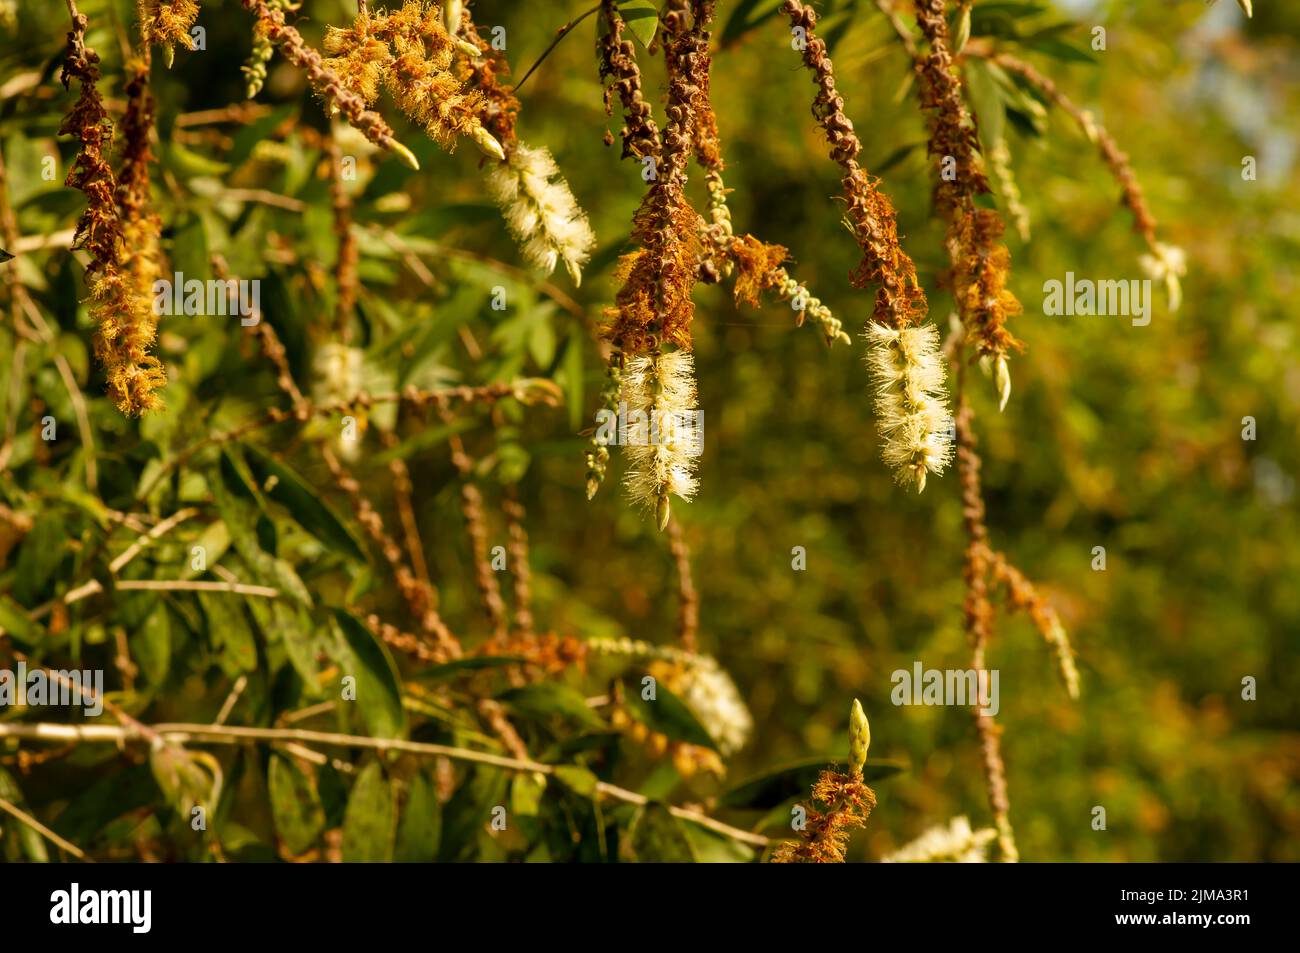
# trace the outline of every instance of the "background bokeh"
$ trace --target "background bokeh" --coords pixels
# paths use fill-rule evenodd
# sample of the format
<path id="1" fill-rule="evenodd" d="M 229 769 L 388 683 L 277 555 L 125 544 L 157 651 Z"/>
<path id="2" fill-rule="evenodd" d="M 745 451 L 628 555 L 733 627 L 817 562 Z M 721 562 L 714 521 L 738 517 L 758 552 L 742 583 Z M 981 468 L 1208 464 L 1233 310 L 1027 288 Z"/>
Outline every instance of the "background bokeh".
<path id="1" fill-rule="evenodd" d="M 1229 0 L 1169 3 L 1068 3 L 1044 19 L 1079 23 L 1065 36 L 1086 51 L 1092 26 L 1105 26 L 1108 46 L 1083 63 L 1019 50 L 1105 125 L 1129 155 L 1165 240 L 1187 252 L 1183 307 L 1172 315 L 1158 286 L 1147 328 L 1117 317 L 1047 317 L 1042 310 L 1044 280 L 1141 278 L 1142 243 L 1097 152 L 1060 110 L 1050 110 L 1040 136 L 1013 126 L 1008 143 L 1033 232 L 1026 242 L 1010 231 L 1011 287 L 1026 307 L 1011 327 L 1027 348 L 1011 365 L 1015 393 L 1000 415 L 991 383 L 971 372 L 991 540 L 1034 580 L 1060 613 L 1078 654 L 1083 696 L 1067 699 L 1048 649 L 1025 616 L 1000 616 L 988 663 L 998 669 L 1012 820 L 1024 860 L 1131 861 L 1300 861 L 1300 542 L 1296 490 L 1300 363 L 1294 304 L 1300 291 L 1300 6 L 1257 0 L 1252 22 Z M 803 757 L 843 758 L 850 700 L 860 697 L 872 723 L 872 756 L 906 762 L 908 770 L 877 785 L 879 804 L 850 857 L 873 860 L 955 814 L 990 823 L 978 748 L 968 711 L 891 705 L 889 673 L 901 667 L 966 668 L 970 655 L 961 626 L 963 532 L 955 474 L 932 480 L 920 497 L 900 491 L 879 459 L 859 336 L 871 299 L 847 283 L 858 252 L 839 221 L 838 178 L 809 110 L 813 89 L 769 3 L 721 3 L 713 79 L 735 229 L 790 248 L 794 272 L 843 320 L 855 343 L 828 349 L 814 327 L 795 328 L 788 306 L 737 310 L 727 285 L 696 289 L 695 352 L 705 427 L 699 498 L 673 507 L 689 542 L 701 605 L 701 646 L 731 672 L 754 716 L 754 738 L 727 766 L 731 781 Z M 619 493 L 620 457 L 595 501 L 585 501 L 582 453 L 603 372 L 583 325 L 522 281 L 508 283 L 516 307 L 504 318 L 487 306 L 484 288 L 506 279 L 475 261 L 442 261 L 434 289 L 422 288 L 376 243 L 364 245 L 362 310 L 389 330 L 422 321 L 447 330 L 423 381 L 559 374 L 576 407 L 525 414 L 495 471 L 522 472 L 539 621 L 555 633 L 673 641 L 677 606 L 667 541 Z M 186 156 L 165 155 L 160 184 L 171 243 L 196 227 L 240 276 L 267 275 L 263 304 L 310 384 L 310 324 L 328 314 L 328 289 L 310 277 L 334 261 L 326 186 L 300 157 L 273 171 L 255 162 L 207 171 L 181 168 L 193 155 L 221 162 L 230 144 L 190 141 Z M 942 228 L 932 217 L 924 125 L 904 54 L 872 2 L 822 4 L 836 31 L 836 78 L 864 147 L 864 163 L 899 208 L 900 231 L 945 333 L 952 301 L 941 288 Z M 612 267 L 643 189 L 638 167 L 601 142 L 607 128 L 593 56 L 594 16 L 565 38 L 521 90 L 520 138 L 550 147 L 592 222 L 600 246 L 579 290 L 555 277 L 593 321 L 613 297 Z M 163 340 L 175 369 L 168 415 L 139 425 L 121 420 L 102 398 L 83 344 L 80 365 L 106 444 L 101 465 L 110 507 L 131 498 L 142 461 L 132 450 L 276 401 L 273 378 L 225 328 L 193 322 Z M 520 259 L 484 194 L 471 147 L 446 156 L 398 124 L 423 161 L 420 174 L 383 162 L 358 202 L 357 220 L 382 223 L 409 237 L 515 264 Z M 71 102 L 50 79 L 45 98 L 0 106 L 0 130 L 23 235 L 69 227 L 82 197 L 39 178 L 39 157 L 53 149 L 57 110 Z M 411 457 L 420 521 L 449 624 L 459 633 L 481 631 L 445 444 Z M 205 4 L 208 51 L 185 55 L 156 87 L 164 119 L 240 100 L 248 29 L 245 14 L 231 1 Z M 519 75 L 584 4 L 478 1 L 476 21 L 507 26 L 509 62 Z M 0 79 L 55 61 L 66 27 L 55 2 L 19 3 L 21 29 L 0 42 Z M 70 337 L 88 338 L 78 268 L 62 253 L 24 264 L 24 274 Z M 230 216 L 210 194 L 220 184 L 288 193 L 315 206 L 300 216 L 262 207 Z M 324 123 L 296 73 L 277 57 L 262 101 L 291 104 L 309 126 Z M 56 478 L 20 452 L 3 484 L 49 494 Z M 152 700 L 157 715 L 196 717 L 200 702 L 178 682 Z M 307 0 L 305 34 L 312 40 L 350 4 Z M 266 263 L 267 233 L 291 236 L 301 260 L 279 268 Z M 658 108 L 663 65 L 642 56 L 648 95 Z M 91 37 L 110 67 L 121 58 L 112 32 Z M 32 384 L 56 408 L 58 381 L 49 367 Z M 56 780 L 33 782 L 32 801 L 58 805 Z M 455 330 L 464 325 L 486 353 L 470 361 Z M 1242 157 L 1257 157 L 1258 179 L 1242 180 Z M 677 793 L 703 799 L 712 789 L 698 780 Z M 807 570 L 791 570 L 793 546 L 806 547 Z M 1258 700 L 1241 699 L 1245 676 L 1257 679 Z M 1096 805 L 1107 808 L 1107 831 L 1091 828 Z M 1095 546 L 1106 547 L 1106 571 L 1092 570 Z M 1257 439 L 1242 440 L 1245 416 L 1256 420 Z M 10 341 L 0 362 L 8 391 Z"/>

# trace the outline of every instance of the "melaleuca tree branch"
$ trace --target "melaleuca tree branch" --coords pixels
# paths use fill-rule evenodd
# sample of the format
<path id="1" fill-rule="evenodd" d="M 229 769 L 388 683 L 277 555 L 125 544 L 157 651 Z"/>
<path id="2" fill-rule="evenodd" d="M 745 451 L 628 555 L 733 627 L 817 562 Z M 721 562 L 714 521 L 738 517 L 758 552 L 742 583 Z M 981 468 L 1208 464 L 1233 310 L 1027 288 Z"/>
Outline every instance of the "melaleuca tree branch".
<path id="1" fill-rule="evenodd" d="M 991 363 L 1002 408 L 1011 394 L 1011 380 L 1007 362 L 1009 353 L 1024 348 L 1005 326 L 1006 320 L 1023 309 L 1007 286 L 1011 255 L 1001 240 L 1005 225 L 996 210 L 976 206 L 976 198 L 991 191 L 979 154 L 979 137 L 964 99 L 962 85 L 950 47 L 945 0 L 916 0 L 916 20 L 929 50 L 915 64 L 923 109 L 930 111 L 930 137 L 927 151 L 936 164 L 938 173 L 934 190 L 935 208 L 946 227 L 946 247 L 951 266 L 951 281 L 954 298 L 966 335 L 979 357 Z"/>
<path id="2" fill-rule="evenodd" d="M 818 88 L 812 108 L 831 148 L 831 157 L 842 169 L 841 187 L 847 207 L 845 222 L 863 253 L 863 261 L 850 277 L 856 287 L 876 286 L 875 309 L 866 330 L 868 349 L 867 363 L 871 373 L 882 456 L 899 484 L 923 492 L 930 473 L 941 474 L 951 459 L 951 443 L 946 433 L 948 416 L 944 369 L 938 355 L 936 327 L 923 324 L 929 306 L 912 260 L 900 246 L 894 205 L 857 161 L 862 147 L 836 86 L 833 65 L 823 39 L 816 34 L 816 14 L 798 0 L 786 0 L 783 4 L 804 63 Z"/>
<path id="3" fill-rule="evenodd" d="M 897 329 L 922 322 L 929 309 L 912 261 L 899 244 L 894 206 L 858 161 L 862 146 L 844 109 L 844 101 L 836 87 L 832 63 L 824 40 L 815 34 L 817 18 L 812 9 L 797 0 L 784 0 L 782 8 L 802 38 L 802 59 L 818 87 L 812 113 L 822 127 L 831 149 L 831 158 L 844 170 L 841 182 L 846 208 L 846 222 L 863 252 L 863 261 L 851 277 L 855 287 L 877 286 L 873 321 Z"/>
<path id="4" fill-rule="evenodd" d="M 510 560 L 513 583 L 512 590 L 514 602 L 514 628 L 524 637 L 533 636 L 535 627 L 532 606 L 531 572 L 528 535 L 525 526 L 526 510 L 519 497 L 517 484 L 510 484 L 505 488 L 502 509 L 508 533 L 507 550 Z"/>
<path id="5" fill-rule="evenodd" d="M 1134 216 L 1134 230 L 1140 234 L 1150 253 L 1139 259 L 1144 271 L 1154 279 L 1164 282 L 1171 310 L 1177 311 L 1182 301 L 1181 278 L 1186 272 L 1185 255 L 1181 249 L 1157 239 L 1158 226 L 1128 156 L 1109 132 L 1091 113 L 1075 104 L 1053 80 L 1022 59 L 984 45 L 971 45 L 967 55 L 981 57 L 1022 78 L 1065 112 L 1096 147 L 1101 158 L 1121 189 L 1121 202 Z"/>
<path id="6" fill-rule="evenodd" d="M 474 481 L 474 466 L 458 434 L 452 434 L 449 440 L 452 463 L 461 478 L 460 505 L 475 571 L 475 581 L 494 639 L 504 638 L 507 628 L 506 611 L 499 584 L 489 558 L 488 535 L 482 495 Z M 450 414 L 443 411 L 444 422 L 450 422 Z"/>
<path id="7" fill-rule="evenodd" d="M 146 725 L 137 722 L 129 725 L 80 725 L 41 723 L 0 723 L 0 736 L 38 741 L 114 744 L 131 743 L 147 737 L 146 731 L 170 743 L 239 745 L 248 742 L 289 743 L 399 752 L 428 757 L 442 757 L 518 772 L 553 776 L 561 766 L 447 745 L 287 728 L 265 728 L 184 723 L 165 723 Z M 667 809 L 675 816 L 737 841 L 762 848 L 770 844 L 769 838 L 721 822 L 700 811 L 668 804 Z M 597 794 L 634 805 L 646 805 L 650 799 L 645 795 L 599 780 L 594 788 Z"/>
<path id="8" fill-rule="evenodd" d="M 713 5 L 711 1 L 696 3 L 696 20 L 703 42 L 688 64 L 694 89 L 692 135 L 694 157 L 705 173 L 705 184 L 709 197 L 708 222 L 701 221 L 702 252 L 699 264 L 699 277 L 702 282 L 716 283 L 736 272 L 733 295 L 736 303 L 758 307 L 761 291 L 772 290 L 779 300 L 791 304 L 796 312 L 796 326 L 801 326 L 809 316 L 821 330 L 828 346 L 837 342 L 850 343 L 850 338 L 842 329 L 842 322 L 782 265 L 789 256 L 788 250 L 780 245 L 766 243 L 751 235 L 735 236 L 727 200 L 728 189 L 723 176 L 725 168 L 716 115 L 712 101 L 710 76 L 712 63 L 709 44 Z"/>
<path id="9" fill-rule="evenodd" d="M 295 28 L 286 24 L 283 11 L 264 0 L 243 0 L 243 6 L 254 15 L 268 40 L 279 47 L 287 60 L 304 71 L 312 85 L 327 102 L 335 104 L 351 125 L 357 128 L 372 142 L 393 153 L 412 169 L 418 170 L 419 166 L 414 154 L 394 138 L 393 130 L 379 113 L 367 109 L 365 100 L 346 86 L 341 76 L 325 65 L 320 53 L 310 48 Z"/>
<path id="10" fill-rule="evenodd" d="M 640 69 L 636 59 L 634 40 L 624 36 L 626 24 L 619 11 L 616 0 L 602 0 L 600 8 L 607 30 L 598 37 L 599 75 L 603 86 L 606 116 L 612 115 L 612 94 L 617 93 L 623 112 L 624 124 L 620 134 L 623 142 L 621 158 L 657 157 L 660 153 L 659 130 L 654 120 L 652 106 L 644 99 Z"/>
<path id="11" fill-rule="evenodd" d="M 669 527 L 669 540 L 671 554 L 674 562 L 678 596 L 678 639 L 683 650 L 693 653 L 697 651 L 697 642 L 699 598 L 693 582 L 690 559 L 690 551 L 685 539 L 682 528 L 674 521 Z"/>
<path id="12" fill-rule="evenodd" d="M 993 626 L 993 608 L 987 594 L 988 554 L 985 510 L 980 482 L 981 461 L 977 453 L 972 429 L 973 411 L 961 391 L 961 382 L 959 377 L 959 410 L 956 418 L 957 462 L 962 494 L 962 514 L 968 540 L 964 554 L 963 569 L 966 593 L 963 609 L 965 630 L 972 650 L 972 668 L 978 672 L 984 670 L 986 650 Z M 1000 745 L 1000 730 L 993 717 L 977 709 L 972 709 L 980 742 L 983 766 L 990 804 L 997 829 L 1001 860 L 1015 863 L 1018 853 L 1009 816 L 1010 809 Z"/>

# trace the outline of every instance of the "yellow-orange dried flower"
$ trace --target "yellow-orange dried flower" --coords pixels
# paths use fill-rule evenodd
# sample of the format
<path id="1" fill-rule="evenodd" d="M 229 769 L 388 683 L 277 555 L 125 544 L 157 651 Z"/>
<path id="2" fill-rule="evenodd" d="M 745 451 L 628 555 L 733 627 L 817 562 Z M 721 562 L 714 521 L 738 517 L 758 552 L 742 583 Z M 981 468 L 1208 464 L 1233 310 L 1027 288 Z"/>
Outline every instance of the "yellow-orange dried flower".
<path id="1" fill-rule="evenodd" d="M 139 0 L 138 7 L 141 35 L 145 46 L 159 45 L 163 47 L 169 67 L 174 55 L 174 45 L 179 44 L 188 50 L 196 49 L 191 33 L 199 12 L 199 6 L 196 0 Z"/>
<path id="2" fill-rule="evenodd" d="M 733 292 L 736 303 L 758 307 L 760 291 L 776 286 L 778 279 L 778 269 L 788 256 L 788 250 L 780 245 L 764 243 L 750 234 L 732 239 L 730 253 L 737 270 Z"/>
<path id="3" fill-rule="evenodd" d="M 1005 327 L 1006 318 L 1023 312 L 1022 305 L 1006 285 L 1010 268 L 1010 252 L 1002 242 L 1004 224 L 996 211 L 980 208 L 960 215 L 953 230 L 958 251 L 953 274 L 954 298 L 979 356 L 1002 360 L 1010 350 L 1022 350 L 1023 346 Z"/>
<path id="4" fill-rule="evenodd" d="M 97 87 L 99 56 L 85 45 L 86 17 L 78 15 L 68 36 L 67 52 L 61 78 L 66 88 L 74 77 L 80 81 L 80 97 L 61 125 L 59 133 L 76 136 L 81 145 L 65 183 L 87 195 L 87 207 L 75 227 L 73 247 L 86 249 L 91 259 L 85 274 L 91 298 L 90 310 L 96 325 L 94 351 L 106 374 L 108 393 L 121 412 L 134 416 L 162 405 L 156 391 L 167 382 L 161 362 L 147 352 L 154 342 L 156 324 L 151 295 L 152 282 L 158 271 L 157 242 L 160 223 L 148 211 L 148 137 L 153 107 L 147 91 L 147 73 L 142 64 L 131 64 L 128 88 L 126 174 L 121 189 L 104 154 L 114 134 Z"/>
<path id="5" fill-rule="evenodd" d="M 805 825 L 799 840 L 782 842 L 771 860 L 776 863 L 843 863 L 850 832 L 864 826 L 876 803 L 874 792 L 863 782 L 861 774 L 848 774 L 826 769 L 812 788 L 813 806 L 808 807 Z"/>

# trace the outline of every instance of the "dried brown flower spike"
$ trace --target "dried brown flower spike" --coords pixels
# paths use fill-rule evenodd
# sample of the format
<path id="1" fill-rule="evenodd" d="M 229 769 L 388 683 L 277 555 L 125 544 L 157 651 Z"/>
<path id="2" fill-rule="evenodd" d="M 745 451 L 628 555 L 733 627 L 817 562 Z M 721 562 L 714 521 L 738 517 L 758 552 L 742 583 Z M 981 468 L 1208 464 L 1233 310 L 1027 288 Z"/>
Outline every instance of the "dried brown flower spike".
<path id="1" fill-rule="evenodd" d="M 194 0 L 138 0 L 141 36 L 145 46 L 159 45 L 163 47 L 166 65 L 170 68 L 174 60 L 174 45 L 179 44 L 189 51 L 195 48 L 191 32 L 199 13 L 199 4 Z"/>
<path id="2" fill-rule="evenodd" d="M 1009 352 L 1022 349 L 1021 343 L 1004 327 L 1007 318 L 1022 311 L 1019 303 L 1006 286 L 1011 256 L 1001 241 L 1004 226 L 997 212 L 975 207 L 975 196 L 989 193 L 991 189 L 978 155 L 978 136 L 962 96 L 961 83 L 952 58 L 944 0 L 916 0 L 916 19 L 930 51 L 916 62 L 923 107 L 932 111 L 928 152 L 939 163 L 940 173 L 935 186 L 935 208 L 947 224 L 947 249 L 952 265 L 953 290 L 967 338 L 974 346 L 976 355 L 993 366 L 1002 407 L 1010 395 Z"/>
<path id="3" fill-rule="evenodd" d="M 943 369 L 937 351 L 938 330 L 932 325 L 921 326 L 929 307 L 911 259 L 899 244 L 894 206 L 858 162 L 861 145 L 835 86 L 833 66 L 824 41 L 815 34 L 816 14 L 797 0 L 784 0 L 783 9 L 804 38 L 803 60 L 818 88 L 812 107 L 831 147 L 831 157 L 843 168 L 842 189 L 848 206 L 844 220 L 863 252 L 863 260 L 850 278 L 857 287 L 877 286 L 874 312 L 867 328 L 868 364 L 874 381 L 877 429 L 882 441 L 882 455 L 900 484 L 924 491 L 928 473 L 941 473 L 951 456 Z"/>
<path id="4" fill-rule="evenodd" d="M 798 0 L 785 0 L 783 8 L 793 26 L 800 29 L 804 38 L 803 60 L 819 88 L 813 104 L 813 113 L 822 126 L 831 147 L 831 158 L 843 168 L 842 188 L 847 205 L 845 220 L 863 252 L 863 261 L 852 277 L 855 286 L 863 288 L 878 285 L 873 320 L 889 327 L 898 328 L 923 321 L 928 309 L 925 294 L 919 283 L 913 262 L 899 244 L 895 212 L 891 203 L 857 161 L 861 146 L 851 121 L 844 112 L 844 101 L 836 89 L 833 66 L 824 41 L 815 34 L 816 13 Z"/>
<path id="5" fill-rule="evenodd" d="M 805 827 L 799 832 L 800 840 L 782 842 L 771 859 L 776 863 L 843 863 L 850 831 L 864 826 L 876 803 L 874 792 L 864 783 L 862 771 L 870 741 L 870 728 L 860 703 L 855 698 L 850 715 L 850 741 L 848 772 L 842 773 L 829 768 L 822 773 L 810 792 L 814 806 L 808 807 Z"/>
<path id="6" fill-rule="evenodd" d="M 693 142 L 697 88 L 692 77 L 707 49 L 710 3 L 697 3 L 693 19 L 685 2 L 676 1 L 664 8 L 662 41 L 669 82 L 666 111 L 668 120 L 661 137 L 655 175 L 633 221 L 633 236 L 642 246 L 622 259 L 615 276 L 623 281 L 613 308 L 607 310 L 606 338 L 623 360 L 622 393 L 630 414 L 639 413 L 636 432 L 628 438 L 629 470 L 625 481 L 631 498 L 654 512 L 660 530 L 667 526 L 671 513 L 671 494 L 688 500 L 697 487 L 694 468 L 699 430 L 684 429 L 684 415 L 696 410 L 690 326 L 695 312 L 691 295 L 700 262 L 702 221 L 686 199 L 687 165 Z"/>
<path id="7" fill-rule="evenodd" d="M 114 134 L 96 85 L 99 79 L 99 56 L 84 44 L 87 18 L 79 13 L 74 17 L 61 78 L 66 88 L 74 77 L 80 82 L 80 97 L 59 128 L 60 135 L 75 135 L 82 145 L 65 183 L 87 195 L 87 206 L 76 226 L 73 247 L 85 249 L 91 257 L 86 272 L 91 301 L 90 310 L 97 326 L 94 351 L 106 374 L 108 391 L 119 411 L 134 416 L 162 405 L 156 391 L 166 384 L 166 374 L 159 360 L 148 352 L 154 341 L 157 320 L 153 311 L 151 289 L 158 268 L 157 249 L 158 221 L 148 210 L 148 133 L 153 119 L 144 64 L 132 64 L 128 90 L 126 174 L 120 190 L 105 154 Z"/>
<path id="8" fill-rule="evenodd" d="M 399 9 L 384 13 L 360 10 L 351 28 L 329 27 L 323 44 L 330 57 L 324 61 L 325 68 L 335 71 L 344 85 L 368 106 L 376 101 L 381 85 L 388 90 L 399 109 L 445 149 L 452 150 L 461 135 L 470 138 L 482 152 L 499 160 L 505 160 L 504 148 L 479 120 L 487 105 L 482 92 L 469 88 L 453 68 L 458 53 L 478 56 L 480 47 L 447 33 L 439 7 L 416 0 L 407 0 Z"/>
<path id="9" fill-rule="evenodd" d="M 365 134 L 368 140 L 392 152 L 411 168 L 418 170 L 418 161 L 410 150 L 395 139 L 392 129 L 379 114 L 367 109 L 367 100 L 356 93 L 338 73 L 326 66 L 320 54 L 308 46 L 296 29 L 286 24 L 283 12 L 267 0 L 242 0 L 245 8 L 254 14 L 269 41 L 279 47 L 288 60 L 306 73 L 309 80 L 320 96 L 341 112 L 349 123 Z"/>

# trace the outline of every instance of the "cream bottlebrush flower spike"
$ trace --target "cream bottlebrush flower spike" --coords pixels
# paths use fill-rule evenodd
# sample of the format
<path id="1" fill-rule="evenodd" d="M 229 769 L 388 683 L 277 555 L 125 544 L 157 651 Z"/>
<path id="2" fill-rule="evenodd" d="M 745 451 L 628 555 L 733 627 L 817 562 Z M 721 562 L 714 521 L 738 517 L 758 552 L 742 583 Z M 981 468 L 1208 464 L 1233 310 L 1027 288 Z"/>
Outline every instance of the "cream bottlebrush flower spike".
<path id="1" fill-rule="evenodd" d="M 596 240 L 587 220 L 549 151 L 544 148 L 534 148 L 520 142 L 505 161 L 493 167 L 488 178 L 489 190 L 502 211 L 509 229 L 529 262 L 549 275 L 561 260 L 576 284 L 581 283 L 581 267 L 588 261 Z"/>
<path id="2" fill-rule="evenodd" d="M 951 417 L 947 404 L 944 366 L 940 356 L 938 329 L 932 324 L 894 329 L 872 322 L 867 326 L 868 363 L 875 389 L 877 429 L 882 441 L 883 460 L 894 469 L 897 482 L 904 486 L 915 486 L 918 493 L 924 490 L 928 473 L 941 474 L 952 458 Z"/>
<path id="3" fill-rule="evenodd" d="M 743 748 L 753 732 L 752 716 L 730 675 L 709 655 L 694 655 L 689 657 L 677 679 L 669 682 L 670 689 L 678 694 L 684 704 L 690 709 L 717 744 L 719 753 L 726 758 Z"/>
<path id="4" fill-rule="evenodd" d="M 717 744 L 719 753 L 726 757 L 741 749 L 752 735 L 753 718 L 733 679 L 713 656 L 627 638 L 593 637 L 586 641 L 588 652 L 613 656 L 628 656 L 652 661 L 651 672 L 668 673 L 663 680 L 692 712 Z"/>
<path id="5" fill-rule="evenodd" d="M 935 862 L 986 863 L 989 844 L 997 838 L 996 831 L 990 828 L 973 831 L 968 820 L 964 815 L 952 819 L 947 825 L 939 825 L 928 830 L 915 840 L 881 859 L 883 863 L 920 863 Z"/>
<path id="6" fill-rule="evenodd" d="M 1175 246 L 1155 241 L 1152 253 L 1139 256 L 1139 264 L 1143 271 L 1150 278 L 1164 283 L 1171 312 L 1176 312 L 1180 308 L 1182 299 L 1181 278 L 1187 273 L 1186 255 L 1183 250 Z"/>
<path id="7" fill-rule="evenodd" d="M 659 528 L 666 528 L 670 515 L 670 494 L 688 500 L 696 493 L 695 459 L 700 453 L 699 430 L 689 431 L 683 423 L 697 413 L 693 358 L 689 351 L 677 351 L 638 355 L 627 360 L 622 377 L 622 400 L 626 406 L 627 422 L 626 452 L 630 464 L 624 481 L 632 500 L 654 510 Z"/>

